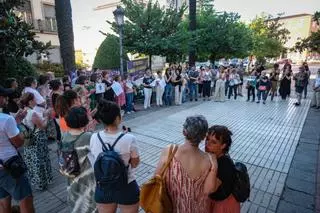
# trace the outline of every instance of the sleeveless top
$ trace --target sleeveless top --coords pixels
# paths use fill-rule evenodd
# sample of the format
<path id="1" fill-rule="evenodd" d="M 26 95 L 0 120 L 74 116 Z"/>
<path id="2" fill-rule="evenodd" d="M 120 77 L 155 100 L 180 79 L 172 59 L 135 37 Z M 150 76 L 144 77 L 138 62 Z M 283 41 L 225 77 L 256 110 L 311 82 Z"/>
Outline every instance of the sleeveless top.
<path id="1" fill-rule="evenodd" d="M 194 179 L 189 177 L 187 173 L 182 166 L 181 162 L 174 157 L 166 173 L 166 185 L 168 193 L 172 201 L 173 205 L 173 213 L 205 213 L 209 212 L 210 205 L 210 201 L 208 197 L 203 193 L 204 183 L 209 171 L 204 173 L 200 176 Z"/>

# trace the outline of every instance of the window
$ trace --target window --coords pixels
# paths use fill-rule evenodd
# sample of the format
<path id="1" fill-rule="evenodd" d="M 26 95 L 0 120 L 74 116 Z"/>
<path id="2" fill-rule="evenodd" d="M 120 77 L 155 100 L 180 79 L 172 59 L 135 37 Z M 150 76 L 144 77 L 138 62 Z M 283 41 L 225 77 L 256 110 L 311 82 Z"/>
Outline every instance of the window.
<path id="1" fill-rule="evenodd" d="M 45 31 L 54 32 L 58 31 L 57 30 L 57 26 L 55 12 L 55 7 L 53 5 L 49 5 L 45 4 L 44 3 L 43 8 L 45 20 Z"/>
<path id="2" fill-rule="evenodd" d="M 26 22 L 26 23 L 31 24 L 33 23 L 32 11 L 31 6 L 31 2 L 27 0 L 21 7 L 17 8 L 16 15 Z"/>

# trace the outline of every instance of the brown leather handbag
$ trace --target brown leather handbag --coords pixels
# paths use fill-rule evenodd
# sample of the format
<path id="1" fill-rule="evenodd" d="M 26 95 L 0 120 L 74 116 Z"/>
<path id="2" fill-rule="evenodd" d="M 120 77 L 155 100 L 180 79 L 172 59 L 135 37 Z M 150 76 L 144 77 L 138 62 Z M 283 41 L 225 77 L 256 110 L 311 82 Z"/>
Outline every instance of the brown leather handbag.
<path id="1" fill-rule="evenodd" d="M 140 195 L 140 205 L 144 210 L 147 213 L 172 213 L 173 211 L 172 202 L 167 192 L 165 180 L 165 174 L 178 148 L 178 145 L 171 145 L 169 149 L 169 152 L 167 161 L 162 168 L 160 174 L 155 176 L 150 180 L 142 185 Z"/>

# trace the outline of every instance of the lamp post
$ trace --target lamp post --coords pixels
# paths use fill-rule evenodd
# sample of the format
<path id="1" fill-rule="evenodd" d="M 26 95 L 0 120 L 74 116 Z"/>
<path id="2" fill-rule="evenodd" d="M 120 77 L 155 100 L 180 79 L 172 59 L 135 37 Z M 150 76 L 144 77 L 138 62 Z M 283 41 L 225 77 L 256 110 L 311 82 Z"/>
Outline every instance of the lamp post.
<path id="1" fill-rule="evenodd" d="M 119 34 L 120 52 L 120 74 L 122 77 L 124 73 L 123 64 L 123 45 L 122 43 L 123 39 L 123 35 L 124 17 L 124 10 L 121 6 L 117 6 L 117 9 L 114 11 L 113 12 L 115 19 L 117 25 L 119 29 Z"/>

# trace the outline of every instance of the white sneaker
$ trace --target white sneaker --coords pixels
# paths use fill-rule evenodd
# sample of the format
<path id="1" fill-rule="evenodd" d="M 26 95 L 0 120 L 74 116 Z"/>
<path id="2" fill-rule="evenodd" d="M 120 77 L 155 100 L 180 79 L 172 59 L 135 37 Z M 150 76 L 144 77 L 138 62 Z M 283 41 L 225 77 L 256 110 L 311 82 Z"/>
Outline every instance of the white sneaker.
<path id="1" fill-rule="evenodd" d="M 127 112 L 127 114 L 131 114 L 131 112 Z"/>

